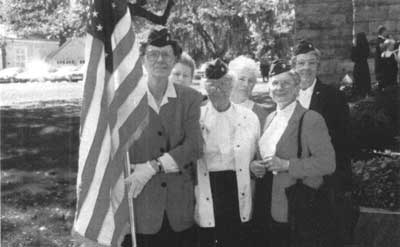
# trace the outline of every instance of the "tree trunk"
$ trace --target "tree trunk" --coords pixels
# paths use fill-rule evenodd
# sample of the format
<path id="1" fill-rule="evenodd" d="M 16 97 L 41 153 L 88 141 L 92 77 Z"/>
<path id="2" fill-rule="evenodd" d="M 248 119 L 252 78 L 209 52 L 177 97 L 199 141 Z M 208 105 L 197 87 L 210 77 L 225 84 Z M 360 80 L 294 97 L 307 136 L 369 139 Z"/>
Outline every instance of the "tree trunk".
<path id="1" fill-rule="evenodd" d="M 5 69 L 7 67 L 6 60 L 6 44 L 2 44 L 0 48 L 1 50 L 2 67 L 1 69 Z"/>

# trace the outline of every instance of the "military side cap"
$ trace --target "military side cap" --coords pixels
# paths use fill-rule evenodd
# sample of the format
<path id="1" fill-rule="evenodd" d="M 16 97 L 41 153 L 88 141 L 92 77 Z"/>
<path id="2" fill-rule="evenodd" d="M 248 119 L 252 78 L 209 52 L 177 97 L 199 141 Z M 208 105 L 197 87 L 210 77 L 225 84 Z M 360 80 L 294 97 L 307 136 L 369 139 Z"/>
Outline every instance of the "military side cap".
<path id="1" fill-rule="evenodd" d="M 160 30 L 152 30 L 149 35 L 147 40 L 147 44 L 154 46 L 161 47 L 174 44 L 177 41 L 172 40 L 170 34 L 166 28 L 164 28 Z"/>
<path id="2" fill-rule="evenodd" d="M 208 63 L 205 70 L 205 74 L 207 79 L 219 79 L 226 75 L 228 71 L 228 66 L 219 58 L 216 59 Z"/>
<path id="3" fill-rule="evenodd" d="M 312 43 L 309 42 L 305 40 L 301 40 L 297 45 L 294 52 L 294 55 L 304 54 L 309 52 L 312 51 L 316 50 Z"/>
<path id="4" fill-rule="evenodd" d="M 269 73 L 269 77 L 275 76 L 282 73 L 289 71 L 291 69 L 290 66 L 291 65 L 286 64 L 284 60 L 280 59 L 278 59 L 273 61 L 270 67 Z"/>

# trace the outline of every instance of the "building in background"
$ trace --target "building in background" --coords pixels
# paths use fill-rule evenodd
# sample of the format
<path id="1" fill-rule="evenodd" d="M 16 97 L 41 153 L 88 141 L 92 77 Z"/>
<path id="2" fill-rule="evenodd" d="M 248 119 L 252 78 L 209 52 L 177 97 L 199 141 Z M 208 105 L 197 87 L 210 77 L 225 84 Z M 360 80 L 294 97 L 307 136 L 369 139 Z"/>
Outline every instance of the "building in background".
<path id="1" fill-rule="evenodd" d="M 5 59 L 5 64 L 2 64 L 2 68 L 11 67 L 21 67 L 25 68 L 31 63 L 35 61 L 43 61 L 49 53 L 58 49 L 58 41 L 54 41 L 33 39 L 25 39 L 9 38 L 5 38 L 5 52 L 6 50 Z"/>
<path id="2" fill-rule="evenodd" d="M 65 65 L 69 65 L 76 66 L 83 65 L 85 61 L 84 58 L 85 38 L 71 38 L 66 41 L 62 46 L 48 54 L 46 57 L 45 61 L 51 65 L 56 67 L 60 67 Z"/>

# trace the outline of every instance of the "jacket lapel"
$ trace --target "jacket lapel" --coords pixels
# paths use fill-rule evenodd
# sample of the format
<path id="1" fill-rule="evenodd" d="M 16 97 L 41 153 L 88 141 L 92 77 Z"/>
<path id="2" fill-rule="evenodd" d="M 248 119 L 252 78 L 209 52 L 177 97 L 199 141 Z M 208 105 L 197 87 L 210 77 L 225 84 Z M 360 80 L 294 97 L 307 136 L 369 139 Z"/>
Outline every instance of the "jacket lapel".
<path id="1" fill-rule="evenodd" d="M 324 86 L 318 77 L 317 80 L 314 90 L 314 91 L 312 95 L 309 109 L 319 112 L 322 112 L 323 106 L 325 103 L 323 86 Z"/>
<path id="2" fill-rule="evenodd" d="M 280 151 L 284 143 L 288 140 L 292 140 L 290 137 L 294 131 L 298 131 L 299 122 L 302 115 L 306 110 L 297 102 L 296 105 L 296 107 L 292 115 L 284 132 L 281 137 L 276 146 L 276 154 L 279 156 Z"/>
<path id="3" fill-rule="evenodd" d="M 262 131 L 262 133 L 265 132 L 265 131 L 269 126 L 276 115 L 278 113 L 275 111 L 271 113 L 270 113 L 267 118 L 265 123 L 264 128 Z"/>

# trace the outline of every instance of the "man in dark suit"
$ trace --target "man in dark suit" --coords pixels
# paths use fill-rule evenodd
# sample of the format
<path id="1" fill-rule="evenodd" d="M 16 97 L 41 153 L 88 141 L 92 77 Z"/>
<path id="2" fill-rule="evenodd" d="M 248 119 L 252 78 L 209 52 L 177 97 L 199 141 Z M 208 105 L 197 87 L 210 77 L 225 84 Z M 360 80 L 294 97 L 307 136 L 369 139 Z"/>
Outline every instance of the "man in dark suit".
<path id="1" fill-rule="evenodd" d="M 311 43 L 303 40 L 297 45 L 292 62 L 294 68 L 301 76 L 300 92 L 298 98 L 303 107 L 316 111 L 322 115 L 327 125 L 336 154 L 336 169 L 333 175 L 324 177 L 325 185 L 332 189 L 335 195 L 335 215 L 337 230 L 334 237 L 335 246 L 343 246 L 345 241 L 346 235 L 349 235 L 348 226 L 349 215 L 346 212 L 346 196 L 349 196 L 352 184 L 351 179 L 352 175 L 351 171 L 350 154 L 351 148 L 348 128 L 349 126 L 349 108 L 344 96 L 340 91 L 328 85 L 323 84 L 317 77 L 317 74 L 320 62 L 320 51 L 314 47 Z"/>
<path id="2" fill-rule="evenodd" d="M 382 89 L 383 85 L 382 86 L 383 73 L 381 64 L 382 56 L 381 57 L 382 53 L 383 44 L 386 39 L 385 35 L 386 29 L 384 26 L 380 25 L 377 30 L 378 31 L 378 35 L 375 46 L 375 52 L 374 56 L 375 66 L 375 76 L 378 83 L 379 89 Z"/>
<path id="3" fill-rule="evenodd" d="M 147 92 L 149 115 L 149 121 L 142 134 L 136 142 L 130 147 L 129 154 L 130 161 L 133 172 L 125 181 L 130 185 L 129 193 L 134 199 L 134 211 L 137 242 L 139 247 L 176 246 L 184 246 L 184 242 L 191 246 L 190 240 L 193 236 L 194 195 L 193 168 L 191 164 L 200 157 L 202 150 L 201 132 L 199 122 L 200 114 L 201 94 L 191 88 L 169 82 L 168 77 L 174 65 L 179 58 L 182 51 L 177 42 L 171 39 L 170 35 L 165 28 L 160 31 L 152 31 L 149 36 L 147 42 L 142 44 L 141 51 L 144 66 L 147 72 L 147 81 L 144 81 L 144 88 Z M 126 237 L 122 246 L 130 246 L 130 238 Z"/>

